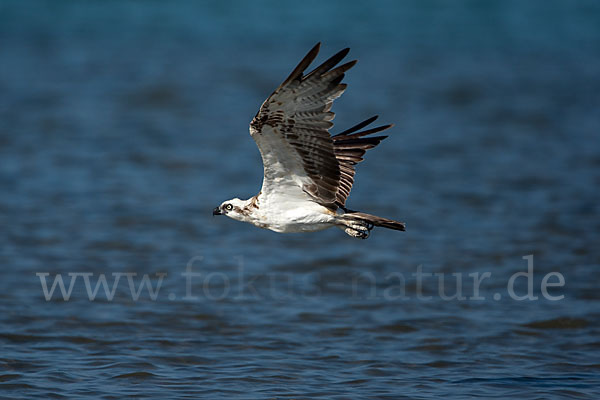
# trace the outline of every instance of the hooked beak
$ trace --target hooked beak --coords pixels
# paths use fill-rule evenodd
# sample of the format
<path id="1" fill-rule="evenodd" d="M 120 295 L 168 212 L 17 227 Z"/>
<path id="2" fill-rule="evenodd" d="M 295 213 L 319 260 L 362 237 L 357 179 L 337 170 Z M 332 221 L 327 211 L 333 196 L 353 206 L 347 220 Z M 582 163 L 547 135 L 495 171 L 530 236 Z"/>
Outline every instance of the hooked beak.
<path id="1" fill-rule="evenodd" d="M 213 213 L 212 211 L 213 216 L 218 215 L 222 215 L 222 213 L 219 207 L 215 207 L 217 208 L 214 208 Z"/>

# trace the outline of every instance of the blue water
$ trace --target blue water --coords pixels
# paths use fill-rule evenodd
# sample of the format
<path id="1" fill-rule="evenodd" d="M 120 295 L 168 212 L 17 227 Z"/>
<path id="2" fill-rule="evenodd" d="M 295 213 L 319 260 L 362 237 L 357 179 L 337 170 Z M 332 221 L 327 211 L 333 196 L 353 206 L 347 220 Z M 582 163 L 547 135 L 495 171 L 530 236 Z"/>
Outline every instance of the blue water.
<path id="1" fill-rule="evenodd" d="M 385 2 L 169 2 L 141 1 L 2 1 L 0 11 L 0 397 L 10 399 L 227 398 L 420 399 L 455 398 L 600 398 L 600 195 L 600 3 L 595 1 Z M 337 229 L 311 234 L 281 235 L 210 214 L 213 208 L 229 197 L 247 198 L 259 192 L 262 175 L 260 156 L 248 133 L 248 124 L 262 102 L 318 40 L 323 42 L 321 60 L 348 45 L 359 64 L 347 74 L 348 91 L 335 103 L 336 133 L 377 113 L 382 123 L 396 123 L 389 136 L 358 168 L 357 183 L 348 203 L 351 208 L 407 222 L 407 233 L 376 229 L 367 241 L 354 240 Z M 115 291 L 90 293 L 102 275 Z M 58 275 L 72 295 L 65 301 L 58 285 L 49 293 Z"/>

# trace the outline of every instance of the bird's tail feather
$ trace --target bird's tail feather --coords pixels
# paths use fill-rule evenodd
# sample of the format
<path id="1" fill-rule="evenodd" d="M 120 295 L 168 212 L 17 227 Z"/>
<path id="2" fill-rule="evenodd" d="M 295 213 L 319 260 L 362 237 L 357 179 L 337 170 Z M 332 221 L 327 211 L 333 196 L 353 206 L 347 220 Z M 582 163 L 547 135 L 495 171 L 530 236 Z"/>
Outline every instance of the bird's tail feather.
<path id="1" fill-rule="evenodd" d="M 339 216 L 339 220 L 341 223 L 341 228 L 349 235 L 357 238 L 366 239 L 369 235 L 371 230 L 376 226 L 401 231 L 405 231 L 405 223 L 365 213 L 351 211 L 353 212 L 348 212 Z"/>
<path id="2" fill-rule="evenodd" d="M 405 223 L 373 215 L 365 213 L 359 212 L 344 213 L 344 217 L 346 217 L 357 220 L 361 220 L 369 222 L 375 226 L 382 227 L 395 230 L 404 231 L 406 227 Z"/>

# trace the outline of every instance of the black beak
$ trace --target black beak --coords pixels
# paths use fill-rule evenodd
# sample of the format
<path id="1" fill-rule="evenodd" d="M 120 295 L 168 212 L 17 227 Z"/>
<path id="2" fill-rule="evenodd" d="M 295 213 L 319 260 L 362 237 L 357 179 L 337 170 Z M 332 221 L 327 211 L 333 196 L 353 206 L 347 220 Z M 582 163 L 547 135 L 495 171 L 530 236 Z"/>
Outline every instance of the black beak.
<path id="1" fill-rule="evenodd" d="M 222 213 L 219 207 L 216 207 L 213 211 L 213 213 L 212 211 L 213 216 L 218 215 L 222 215 Z"/>

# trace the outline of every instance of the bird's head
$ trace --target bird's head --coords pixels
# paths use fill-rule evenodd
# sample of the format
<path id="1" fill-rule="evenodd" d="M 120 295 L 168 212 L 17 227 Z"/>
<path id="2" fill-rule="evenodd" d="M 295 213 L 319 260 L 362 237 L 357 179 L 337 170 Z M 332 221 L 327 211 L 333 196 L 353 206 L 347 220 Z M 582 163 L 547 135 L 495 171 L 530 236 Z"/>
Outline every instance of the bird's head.
<path id="1" fill-rule="evenodd" d="M 225 215 L 233 219 L 240 221 L 245 221 L 247 218 L 247 210 L 244 208 L 248 205 L 248 201 L 237 199 L 239 198 L 235 198 L 230 200 L 224 201 L 220 206 L 216 207 L 213 211 L 213 215 Z"/>

